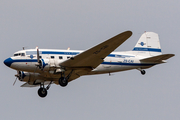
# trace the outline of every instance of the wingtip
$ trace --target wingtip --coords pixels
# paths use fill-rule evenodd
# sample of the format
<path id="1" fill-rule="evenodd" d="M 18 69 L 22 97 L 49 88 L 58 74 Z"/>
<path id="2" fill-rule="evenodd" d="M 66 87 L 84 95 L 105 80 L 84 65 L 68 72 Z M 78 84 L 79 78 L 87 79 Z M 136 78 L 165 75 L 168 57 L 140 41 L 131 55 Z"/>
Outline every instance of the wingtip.
<path id="1" fill-rule="evenodd" d="M 127 38 L 127 39 L 132 36 L 133 32 L 129 30 L 127 31 L 126 31 L 120 34 L 124 34 Z"/>
<path id="2" fill-rule="evenodd" d="M 133 33 L 133 32 L 129 30 L 125 32 L 129 33 L 131 36 Z"/>

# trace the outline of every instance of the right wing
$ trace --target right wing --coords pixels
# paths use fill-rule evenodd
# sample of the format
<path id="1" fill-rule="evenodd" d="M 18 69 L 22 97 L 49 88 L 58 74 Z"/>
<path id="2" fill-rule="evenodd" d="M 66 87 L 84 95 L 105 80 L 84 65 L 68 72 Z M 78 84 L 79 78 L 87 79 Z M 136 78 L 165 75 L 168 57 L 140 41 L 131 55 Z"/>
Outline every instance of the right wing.
<path id="1" fill-rule="evenodd" d="M 21 84 L 21 87 L 36 87 L 41 85 L 32 85 L 26 82 L 26 84 L 25 82 L 22 86 Z"/>

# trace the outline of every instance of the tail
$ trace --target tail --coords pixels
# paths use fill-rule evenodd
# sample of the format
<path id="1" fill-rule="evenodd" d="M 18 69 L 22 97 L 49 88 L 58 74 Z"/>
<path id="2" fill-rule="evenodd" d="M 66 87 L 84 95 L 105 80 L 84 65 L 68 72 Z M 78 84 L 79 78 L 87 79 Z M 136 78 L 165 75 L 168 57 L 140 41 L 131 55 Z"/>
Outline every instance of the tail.
<path id="1" fill-rule="evenodd" d="M 141 54 L 149 56 L 155 56 L 160 55 L 162 54 L 161 49 L 159 38 L 158 34 L 157 34 L 153 32 L 146 32 L 143 34 L 142 35 L 134 48 L 133 51 L 137 51 L 138 56 L 140 54 Z"/>

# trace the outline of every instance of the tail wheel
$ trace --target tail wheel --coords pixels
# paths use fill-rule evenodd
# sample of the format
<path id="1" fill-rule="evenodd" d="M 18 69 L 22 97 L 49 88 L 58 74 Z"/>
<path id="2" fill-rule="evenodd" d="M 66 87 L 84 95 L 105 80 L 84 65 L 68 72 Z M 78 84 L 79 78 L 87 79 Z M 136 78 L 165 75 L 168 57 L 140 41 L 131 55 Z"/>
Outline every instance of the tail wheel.
<path id="1" fill-rule="evenodd" d="M 145 75 L 146 71 L 145 70 L 141 70 L 141 74 L 144 75 Z"/>
<path id="2" fill-rule="evenodd" d="M 43 87 L 39 88 L 38 93 L 39 96 L 43 98 L 46 97 L 47 93 L 47 92 L 46 88 L 41 88 Z"/>
<path id="3" fill-rule="evenodd" d="M 67 86 L 68 82 L 68 79 L 67 79 L 63 77 L 61 77 L 58 82 L 59 82 L 59 86 L 60 85 L 63 87 Z"/>

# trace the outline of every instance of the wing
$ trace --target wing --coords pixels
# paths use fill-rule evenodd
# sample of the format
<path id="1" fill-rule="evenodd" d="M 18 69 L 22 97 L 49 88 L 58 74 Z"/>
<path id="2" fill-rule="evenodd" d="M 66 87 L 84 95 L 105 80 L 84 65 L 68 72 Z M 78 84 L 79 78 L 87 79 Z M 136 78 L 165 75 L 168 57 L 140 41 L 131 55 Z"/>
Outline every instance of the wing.
<path id="1" fill-rule="evenodd" d="M 58 81 L 60 76 L 59 74 L 51 75 L 46 74 L 42 73 L 39 75 L 39 77 L 41 79 L 38 79 L 30 80 L 22 85 L 20 86 L 23 87 L 35 87 L 40 86 L 40 83 L 44 83 L 44 85 L 49 85 L 52 80 L 52 85 L 53 83 L 59 85 Z M 73 80 L 78 78 L 79 77 L 83 74 L 87 74 L 88 70 L 86 69 L 81 69 L 77 70 L 75 69 L 72 73 L 71 77 L 68 79 L 69 82 Z M 71 71 L 72 70 L 67 70 L 69 71 L 66 71 L 65 75 L 68 76 L 68 75 Z"/>
<path id="2" fill-rule="evenodd" d="M 36 87 L 40 85 L 32 85 L 26 82 L 26 84 L 25 82 L 22 86 L 21 84 L 21 87 Z"/>
<path id="3" fill-rule="evenodd" d="M 39 84 L 35 85 L 31 84 L 27 82 L 22 85 L 20 86 L 23 87 L 34 87 L 41 86 Z M 42 79 L 42 82 L 44 82 L 44 85 L 48 85 L 51 81 L 45 81 L 45 83 Z M 34 81 L 33 80 L 33 82 L 34 82 Z M 53 81 L 53 83 L 54 83 L 54 82 Z"/>
<path id="4" fill-rule="evenodd" d="M 74 69 L 75 68 L 87 68 L 92 69 L 90 68 L 95 68 L 100 64 L 102 63 L 104 58 L 107 56 L 119 46 L 129 38 L 132 34 L 132 32 L 131 31 L 127 31 L 122 33 L 121 33 L 110 39 L 97 45 L 96 46 L 89 49 L 79 54 L 73 58 L 65 61 L 61 63 L 60 62 L 60 66 L 62 66 L 68 68 Z"/>
<path id="5" fill-rule="evenodd" d="M 143 62 L 163 62 L 163 60 L 166 60 L 174 56 L 174 54 L 163 54 L 161 55 L 155 56 L 148 58 L 146 58 L 139 61 Z"/>

